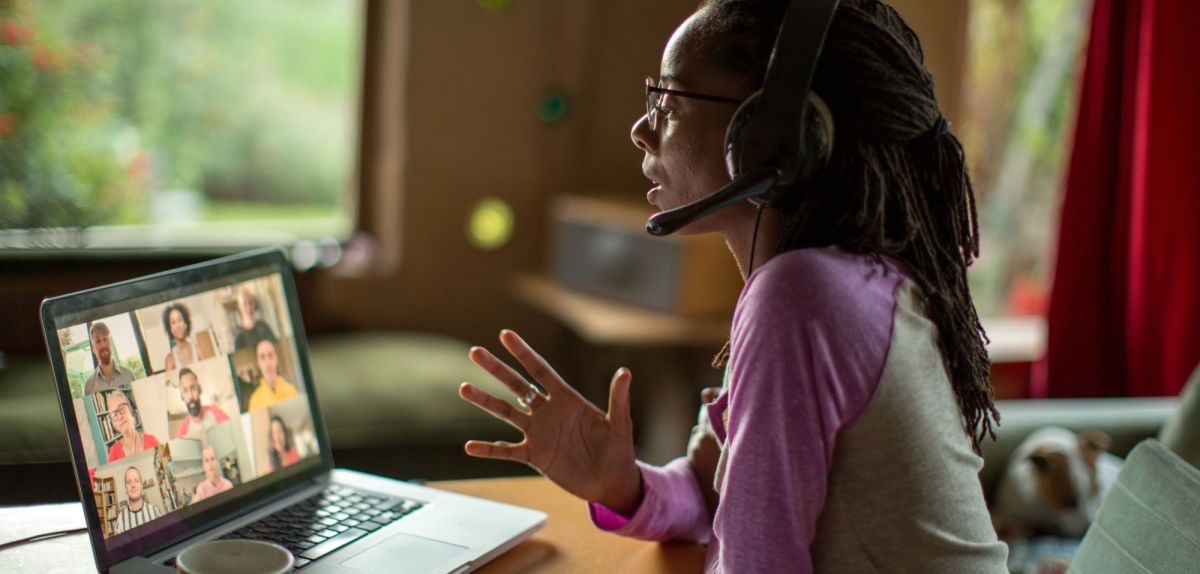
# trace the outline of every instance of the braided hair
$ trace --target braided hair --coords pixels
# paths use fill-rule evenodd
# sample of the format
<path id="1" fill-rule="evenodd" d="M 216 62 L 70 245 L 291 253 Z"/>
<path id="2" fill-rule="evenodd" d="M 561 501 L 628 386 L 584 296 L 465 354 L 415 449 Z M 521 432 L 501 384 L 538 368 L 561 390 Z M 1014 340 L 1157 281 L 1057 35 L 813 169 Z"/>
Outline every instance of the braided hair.
<path id="1" fill-rule="evenodd" d="M 975 199 L 961 144 L 948 130 L 935 98 L 932 77 L 923 65 L 923 51 L 915 34 L 893 8 L 877 0 L 842 0 L 831 23 L 811 88 L 829 105 L 835 124 L 834 146 L 829 162 L 812 183 L 773 204 L 782 214 L 785 229 L 777 251 L 835 245 L 850 252 L 890 258 L 901 263 L 922 292 L 926 311 L 937 328 L 937 340 L 967 431 L 977 452 L 984 436 L 991 436 L 999 417 L 988 376 L 990 365 L 984 345 L 986 337 L 969 293 L 966 269 L 980 253 Z M 711 60 L 745 79 L 747 92 L 761 86 L 776 35 L 789 2 L 785 0 L 703 0 L 697 33 Z M 728 356 L 728 343 L 713 363 L 721 367 Z"/>

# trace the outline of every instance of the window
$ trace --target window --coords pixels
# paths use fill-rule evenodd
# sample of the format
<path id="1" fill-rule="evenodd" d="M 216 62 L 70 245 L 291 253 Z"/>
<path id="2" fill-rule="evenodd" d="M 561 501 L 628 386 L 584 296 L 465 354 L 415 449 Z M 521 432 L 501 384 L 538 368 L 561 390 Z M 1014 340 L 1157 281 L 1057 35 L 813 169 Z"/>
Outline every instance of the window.
<path id="1" fill-rule="evenodd" d="M 977 195 L 982 245 L 981 257 L 969 274 L 974 298 L 981 317 L 1044 316 L 1052 273 L 1060 205 L 1073 134 L 1078 82 L 1081 78 L 1091 0 L 971 0 L 964 116 L 956 131 L 963 140 Z"/>
<path id="2" fill-rule="evenodd" d="M 82 248 L 168 246 L 239 247 L 311 237 L 346 237 L 351 229 L 358 128 L 363 8 L 358 0 L 253 1 L 231 0 L 120 0 L 109 2 L 0 0 L 0 246 Z"/>

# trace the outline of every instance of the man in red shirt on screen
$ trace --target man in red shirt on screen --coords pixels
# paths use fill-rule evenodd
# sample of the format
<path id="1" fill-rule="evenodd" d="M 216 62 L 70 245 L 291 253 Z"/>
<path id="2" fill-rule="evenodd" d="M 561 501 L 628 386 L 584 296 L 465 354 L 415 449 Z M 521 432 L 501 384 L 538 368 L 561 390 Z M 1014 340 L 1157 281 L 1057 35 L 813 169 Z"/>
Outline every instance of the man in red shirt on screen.
<path id="1" fill-rule="evenodd" d="M 187 409 L 187 414 L 179 429 L 179 436 L 187 436 L 189 433 L 199 431 L 229 420 L 227 414 L 217 405 L 202 405 L 201 400 L 202 388 L 195 372 L 187 368 L 182 368 L 179 375 L 180 389 L 180 395 Z"/>

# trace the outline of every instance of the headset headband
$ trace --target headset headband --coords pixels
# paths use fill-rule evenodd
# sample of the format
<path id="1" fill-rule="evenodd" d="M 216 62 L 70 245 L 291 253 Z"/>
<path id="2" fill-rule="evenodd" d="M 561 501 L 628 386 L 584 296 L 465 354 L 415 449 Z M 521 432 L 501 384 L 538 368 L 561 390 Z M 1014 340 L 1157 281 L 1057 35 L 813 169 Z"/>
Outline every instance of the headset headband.
<path id="1" fill-rule="evenodd" d="M 788 185 L 795 181 L 802 165 L 803 139 L 799 126 L 803 126 L 809 109 L 808 98 L 825 39 L 839 0 L 792 0 L 782 23 L 768 66 L 759 103 L 744 131 L 743 145 L 759 153 L 780 171 L 780 179 L 777 185 Z"/>

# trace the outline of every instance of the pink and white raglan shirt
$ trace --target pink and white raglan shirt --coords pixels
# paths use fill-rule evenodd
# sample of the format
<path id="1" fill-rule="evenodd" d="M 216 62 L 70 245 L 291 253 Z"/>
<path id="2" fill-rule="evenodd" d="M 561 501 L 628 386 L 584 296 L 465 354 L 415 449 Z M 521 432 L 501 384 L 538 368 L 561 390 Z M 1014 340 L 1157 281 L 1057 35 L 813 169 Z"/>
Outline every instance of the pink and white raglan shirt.
<path id="1" fill-rule="evenodd" d="M 597 527 L 628 536 L 655 541 L 682 540 L 707 543 L 706 572 L 1006 572 L 1007 547 L 994 534 L 977 475 L 984 461 L 973 452 L 936 341 L 936 328 L 924 313 L 919 290 L 897 263 L 829 248 L 795 250 L 779 254 L 752 274 L 741 293 L 733 320 L 730 358 L 725 389 L 704 413 L 722 448 L 715 484 L 720 500 L 714 516 L 709 516 L 699 484 L 683 457 L 660 467 L 640 463 L 645 495 L 633 517 L 625 517 L 596 503 L 589 505 Z"/>

